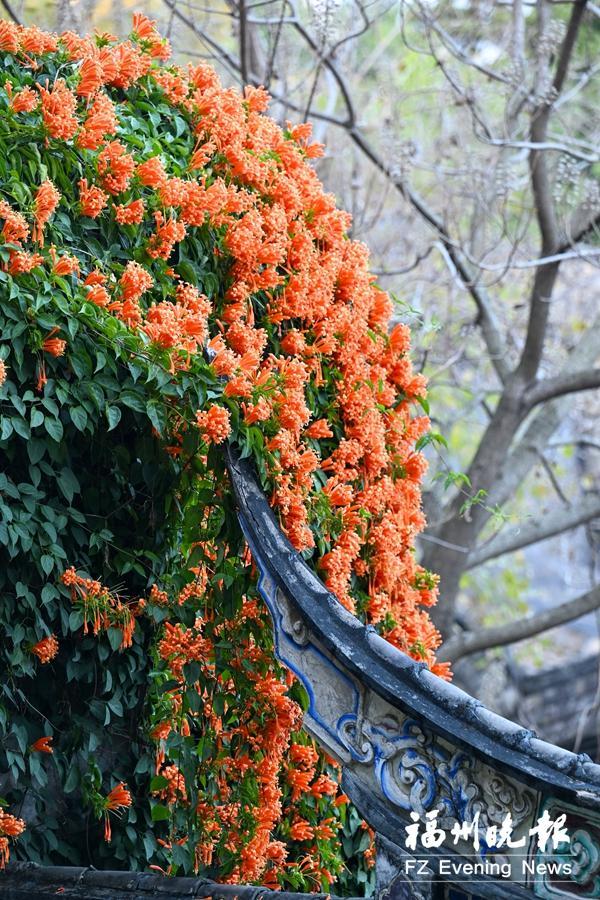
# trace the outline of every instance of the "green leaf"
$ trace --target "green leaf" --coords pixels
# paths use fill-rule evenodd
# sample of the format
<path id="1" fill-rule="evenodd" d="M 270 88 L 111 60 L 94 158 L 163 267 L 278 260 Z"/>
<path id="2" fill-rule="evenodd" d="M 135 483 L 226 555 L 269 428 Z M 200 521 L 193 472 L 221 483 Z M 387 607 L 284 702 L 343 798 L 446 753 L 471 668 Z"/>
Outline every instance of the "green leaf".
<path id="1" fill-rule="evenodd" d="M 63 788 L 64 793 L 68 794 L 73 792 L 77 786 L 79 782 L 79 772 L 78 768 L 74 765 L 72 765 L 69 771 L 69 773 L 65 782 Z"/>
<path id="2" fill-rule="evenodd" d="M 164 423 L 164 409 L 162 405 L 155 400 L 149 400 L 146 405 L 146 412 L 153 426 L 159 434 L 162 434 Z"/>
<path id="3" fill-rule="evenodd" d="M 27 441 L 31 436 L 30 427 L 28 423 L 23 419 L 16 416 L 12 418 L 12 424 L 14 431 Z"/>
<path id="4" fill-rule="evenodd" d="M 144 412 L 145 408 L 141 392 L 130 390 L 124 390 L 120 395 L 119 399 L 121 403 L 138 412 Z"/>
<path id="5" fill-rule="evenodd" d="M 47 447 L 45 439 L 31 438 L 27 444 L 27 450 L 30 461 L 32 465 L 36 465 L 41 460 L 45 453 Z"/>
<path id="6" fill-rule="evenodd" d="M 83 624 L 83 614 L 81 610 L 74 610 L 70 613 L 68 623 L 69 625 L 69 629 L 73 632 L 77 631 Z"/>
<path id="7" fill-rule="evenodd" d="M 31 414 L 30 421 L 31 427 L 34 428 L 40 426 L 44 421 L 44 415 L 40 409 L 34 409 Z"/>
<path id="8" fill-rule="evenodd" d="M 107 632 L 108 639 L 110 644 L 113 651 L 117 651 L 122 644 L 123 636 L 121 629 L 111 626 Z"/>
<path id="9" fill-rule="evenodd" d="M 142 836 L 145 854 L 148 861 L 150 860 L 157 848 L 156 843 L 152 834 L 148 833 Z"/>
<path id="10" fill-rule="evenodd" d="M 70 416 L 73 423 L 78 430 L 83 432 L 85 430 L 88 420 L 88 414 L 82 406 L 74 406 L 69 409 Z"/>
<path id="11" fill-rule="evenodd" d="M 193 713 L 200 713 L 204 707 L 204 701 L 198 692 L 192 689 L 186 691 L 185 696 L 189 710 Z"/>
<path id="12" fill-rule="evenodd" d="M 161 775 L 157 775 L 152 778 L 150 785 L 150 791 L 153 792 L 161 790 L 167 787 L 169 783 L 168 779 Z"/>
<path id="13" fill-rule="evenodd" d="M 123 714 L 123 708 L 122 704 L 119 700 L 113 697 L 108 701 L 108 706 L 110 709 L 116 716 L 121 717 Z"/>
<path id="14" fill-rule="evenodd" d="M 78 480 L 72 471 L 66 467 L 62 469 L 60 474 L 57 479 L 58 486 L 70 505 L 71 501 L 72 502 L 74 494 L 80 492 L 80 486 Z"/>
<path id="15" fill-rule="evenodd" d="M 43 604 L 46 605 L 50 603 L 53 599 L 57 599 L 59 597 L 59 593 L 55 586 L 51 584 L 46 584 L 42 589 L 41 596 Z"/>
<path id="16" fill-rule="evenodd" d="M 153 822 L 169 820 L 170 816 L 170 812 L 168 808 L 162 805 L 158 804 L 152 807 L 151 816 Z"/>
<path id="17" fill-rule="evenodd" d="M 62 423 L 59 418 L 53 419 L 47 416 L 44 421 L 44 425 L 47 432 L 54 441 L 59 442 L 61 441 L 64 435 L 64 431 Z"/>
<path id="18" fill-rule="evenodd" d="M 7 440 L 11 436 L 13 432 L 13 428 L 12 421 L 7 417 L 2 418 L 2 424 L 0 428 L 0 440 Z"/>
<path id="19" fill-rule="evenodd" d="M 54 567 L 54 558 L 46 553 L 41 556 L 40 562 L 43 570 L 46 575 L 50 575 Z"/>
<path id="20" fill-rule="evenodd" d="M 119 423 L 121 419 L 121 411 L 118 407 L 112 406 L 107 406 L 106 410 L 106 414 L 109 425 L 108 431 L 113 430 Z"/>

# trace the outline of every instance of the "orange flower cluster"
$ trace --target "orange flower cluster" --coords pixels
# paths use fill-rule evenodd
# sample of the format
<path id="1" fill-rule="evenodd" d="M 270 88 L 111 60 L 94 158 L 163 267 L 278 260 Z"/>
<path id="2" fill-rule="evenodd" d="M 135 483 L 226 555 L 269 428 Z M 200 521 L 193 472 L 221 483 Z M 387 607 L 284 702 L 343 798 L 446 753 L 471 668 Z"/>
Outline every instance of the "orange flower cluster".
<path id="1" fill-rule="evenodd" d="M 75 115 L 77 104 L 76 98 L 63 79 L 58 78 L 49 90 L 47 86 L 40 89 L 42 116 L 45 127 L 49 136 L 58 140 L 68 140 L 74 137 L 79 127 L 79 122 Z"/>
<path id="2" fill-rule="evenodd" d="M 176 765 L 166 765 L 160 769 L 160 775 L 166 779 L 168 783 L 165 787 L 154 792 L 162 801 L 168 805 L 173 805 L 180 802 L 187 803 L 187 794 L 184 777 Z"/>
<path id="3" fill-rule="evenodd" d="M 116 221 L 120 224 L 132 225 L 133 224 L 140 224 L 144 217 L 145 207 L 143 200 L 139 199 L 130 202 L 129 204 L 119 205 L 115 205 L 115 215 Z"/>
<path id="4" fill-rule="evenodd" d="M 10 108 L 14 113 L 23 112 L 32 112 L 38 104 L 39 100 L 39 96 L 29 87 L 25 87 L 20 91 L 13 95 L 12 92 L 12 87 L 9 82 L 6 89 L 11 96 Z"/>
<path id="5" fill-rule="evenodd" d="M 289 743 L 291 733 L 301 725 L 301 709 L 286 696 L 287 688 L 274 675 L 255 681 L 256 700 L 258 708 L 270 710 L 272 716 L 267 720 L 260 738 L 256 734 L 255 741 L 265 754 L 256 767 L 259 784 L 258 805 L 251 811 L 257 824 L 254 836 L 241 848 L 239 868 L 233 872 L 229 879 L 233 882 L 257 882 L 270 859 L 273 867 L 272 876 L 276 874 L 277 866 L 272 854 L 272 833 L 281 816 L 281 790 L 279 782 L 279 774 Z"/>
<path id="6" fill-rule="evenodd" d="M 175 290 L 175 302 L 161 302 L 153 305 L 147 310 L 144 323 L 141 330 L 149 337 L 152 342 L 163 348 L 182 350 L 189 354 L 196 353 L 205 343 L 208 333 L 208 318 L 212 306 L 206 297 L 190 284 L 180 281 Z M 183 360 L 177 365 L 184 365 Z"/>
<path id="7" fill-rule="evenodd" d="M 131 647 L 135 625 L 135 617 L 140 611 L 138 603 L 127 605 L 111 593 L 101 582 L 78 575 L 74 567 L 70 567 L 62 573 L 61 580 L 64 585 L 70 588 L 72 602 L 82 606 L 84 616 L 83 623 L 84 633 L 89 633 L 91 617 L 91 631 L 95 635 L 112 627 L 120 629 L 122 633 L 121 650 Z"/>
<path id="8" fill-rule="evenodd" d="M 28 239 L 30 231 L 29 226 L 25 218 L 21 213 L 14 211 L 7 201 L 0 199 L 0 218 L 3 222 L 1 234 L 5 242 L 21 248 L 22 242 Z M 16 275 L 28 272 L 43 262 L 43 257 L 39 254 L 19 249 L 9 249 L 9 261 L 1 266 L 11 274 Z"/>
<path id="9" fill-rule="evenodd" d="M 103 144 L 106 137 L 114 135 L 117 129 L 118 123 L 114 105 L 108 96 L 103 93 L 99 93 L 95 97 L 88 110 L 87 115 L 77 136 L 77 146 L 83 149 L 96 150 Z M 97 61 L 93 61 L 94 66 L 98 65 Z M 81 92 L 81 85 L 77 93 Z"/>
<path id="10" fill-rule="evenodd" d="M 35 226 L 32 234 L 33 240 L 37 240 L 43 246 L 43 233 L 45 225 L 51 217 L 55 210 L 60 200 L 60 194 L 51 181 L 45 180 L 40 186 L 36 194 L 34 202 L 34 208 Z"/>
<path id="11" fill-rule="evenodd" d="M 198 427 L 201 431 L 208 442 L 218 444 L 226 440 L 229 435 L 231 430 L 230 423 L 230 416 L 229 411 L 225 408 L 214 404 L 206 411 L 198 412 L 196 416 L 196 422 Z"/>
<path id="12" fill-rule="evenodd" d="M 74 274 L 78 276 L 79 270 L 79 262 L 77 258 L 67 253 L 58 258 L 54 247 L 50 247 L 50 255 L 53 262 L 53 266 L 52 270 L 54 274 L 61 276 L 66 276 Z"/>
<path id="13" fill-rule="evenodd" d="M 345 238 L 350 217 L 336 208 L 305 159 L 321 152 L 309 144 L 309 125 L 283 131 L 262 114 L 269 100 L 264 91 L 248 89 L 243 96 L 222 88 L 214 72 L 203 64 L 185 71 L 151 69 L 140 57 L 161 47 L 151 22 L 139 20 L 137 35 L 146 35 L 133 53 L 131 43 L 110 50 L 129 71 L 106 77 L 96 50 L 72 47 L 72 55 L 83 54 L 81 96 L 92 97 L 106 120 L 98 134 L 98 185 L 80 184 L 81 211 L 94 217 L 135 182 L 156 192 L 155 230 L 146 247 L 150 259 L 166 259 L 192 228 L 208 224 L 225 229 L 224 246 L 231 259 L 231 284 L 220 312 L 222 334 L 214 363 L 215 372 L 228 378 L 224 396 L 241 404 L 246 423 L 273 423 L 279 431 L 267 446 L 272 454 L 273 499 L 289 537 L 300 551 L 313 548 L 313 507 L 317 500 L 313 473 L 320 468 L 329 478 L 321 496 L 344 524 L 331 535 L 331 549 L 318 561 L 326 582 L 346 607 L 354 611 L 353 580 L 361 579 L 370 598 L 366 612 L 371 623 L 382 623 L 384 634 L 403 649 L 432 664 L 439 637 L 422 608 L 435 602 L 435 580 L 425 580 L 412 552 L 415 534 L 423 527 L 419 486 L 426 464 L 413 447 L 429 426 L 427 417 L 412 418 L 410 405 L 424 396 L 425 382 L 410 369 L 408 330 L 400 324 L 388 335 L 392 304 L 370 276 L 366 248 Z M 103 85 L 132 83 L 148 71 L 164 91 L 168 101 L 188 115 L 198 141 L 190 168 L 212 161 L 213 178 L 171 176 L 158 155 L 138 163 L 120 140 L 101 141 L 114 131 L 114 110 L 102 91 Z M 123 299 L 107 303 L 106 288 L 90 292 L 90 298 L 175 353 L 194 352 L 207 335 L 208 300 L 191 306 L 180 285 L 176 303 L 158 303 L 144 313 L 139 300 L 154 284 L 151 275 L 138 263 L 129 263 L 119 283 Z M 328 370 L 337 370 L 334 400 L 340 415 L 336 430 L 323 418 L 312 422 L 306 392 L 323 383 Z M 251 297 L 260 290 L 269 296 L 267 320 L 281 331 L 280 352 L 266 355 L 266 330 L 256 326 Z M 230 426 L 226 408 L 216 405 L 198 414 L 198 424 L 210 443 L 226 440 Z M 141 224 L 148 201 L 139 196 L 115 205 L 115 217 L 124 225 Z M 43 96 L 42 106 L 49 111 L 50 99 Z M 51 94 L 67 88 L 54 84 Z M 69 116 L 76 107 L 65 105 Z"/>
<path id="14" fill-rule="evenodd" d="M 109 793 L 105 799 L 104 804 L 105 811 L 104 816 L 105 827 L 104 828 L 104 840 L 108 843 L 110 843 L 112 836 L 109 812 L 114 812 L 131 806 L 132 802 L 131 794 L 124 782 L 119 782 Z"/>
<path id="15" fill-rule="evenodd" d="M 54 751 L 51 745 L 53 739 L 51 735 L 38 738 L 30 747 L 31 752 L 41 752 L 49 754 L 52 754 Z"/>
<path id="16" fill-rule="evenodd" d="M 102 187 L 106 192 L 112 195 L 118 195 L 127 189 L 135 167 L 134 159 L 127 151 L 125 146 L 119 141 L 112 141 L 104 146 L 99 154 L 97 163 Z"/>
<path id="17" fill-rule="evenodd" d="M 41 349 L 46 352 L 55 357 L 63 356 L 67 345 L 67 342 L 63 339 L 58 338 L 54 336 L 59 329 L 54 328 L 50 333 L 42 342 Z"/>
<path id="18" fill-rule="evenodd" d="M 197 619 L 193 629 L 165 622 L 163 638 L 158 645 L 159 656 L 167 663 L 169 680 L 173 679 L 182 686 L 169 689 L 170 717 L 158 722 L 151 731 L 157 743 L 157 772 L 169 782 L 155 791 L 161 801 L 170 805 L 187 802 L 184 780 L 177 765 L 165 762 L 164 743 L 172 731 L 190 734 L 190 724 L 182 713 L 183 689 L 199 691 L 202 701 L 201 723 L 203 735 L 210 728 L 216 739 L 219 761 L 215 775 L 218 793 L 209 801 L 200 796 L 196 809 L 205 835 L 196 846 L 197 865 L 212 865 L 225 829 L 228 837 L 224 848 L 240 860 L 226 877 L 232 883 L 257 881 L 277 889 L 280 877 L 292 863 L 287 861 L 287 848 L 272 836 L 284 813 L 291 814 L 283 806 L 284 786 L 280 777 L 288 753 L 291 764 L 285 769 L 290 804 L 294 805 L 307 797 L 318 803 L 321 797 L 334 797 L 339 791 L 336 783 L 317 769 L 319 758 L 313 746 L 289 742 L 301 719 L 301 710 L 287 695 L 287 686 L 274 671 L 273 662 L 240 628 L 247 622 L 261 621 L 265 614 L 255 600 L 245 599 L 236 620 L 227 623 L 226 634 L 237 650 L 229 664 L 232 669 L 243 668 L 242 660 L 268 671 L 248 671 L 251 687 L 251 699 L 241 705 L 233 727 L 225 728 L 226 707 L 222 716 L 215 714 L 209 689 L 202 690 L 199 684 L 185 684 L 184 665 L 200 662 L 201 677 L 214 685 L 215 646 L 223 627 Z M 303 872 L 315 885 L 331 875 L 322 871 L 314 841 L 334 836 L 337 829 L 331 818 L 317 812 L 317 821 L 308 838 L 312 842 L 307 849 Z M 235 785 L 252 775 L 258 781 L 258 798 L 255 804 L 232 802 L 231 795 Z M 164 592 L 155 589 L 149 598 L 163 606 L 170 602 Z M 229 693 L 236 689 L 235 678 L 221 687 Z M 203 596 L 202 572 L 198 570 L 197 592 Z M 254 832 L 247 841 L 248 820 L 256 823 Z M 180 606 L 180 596 L 173 601 Z"/>
<path id="19" fill-rule="evenodd" d="M 123 808 L 130 807 L 132 802 L 131 795 L 125 784 L 122 782 L 110 791 L 106 798 L 105 805 L 105 809 L 113 811 Z"/>
<path id="20" fill-rule="evenodd" d="M 359 613 L 393 643 L 447 677 L 447 665 L 434 663 L 439 637 L 425 610 L 436 601 L 437 579 L 416 564 L 414 538 L 424 526 L 419 494 L 426 461 L 414 447 L 430 426 L 426 416 L 414 416 L 414 405 L 424 398 L 425 382 L 410 366 L 408 329 L 403 324 L 391 329 L 392 303 L 370 274 L 367 248 L 346 238 L 350 219 L 324 190 L 309 161 L 323 153 L 320 145 L 310 143 L 310 124 L 279 128 L 265 113 L 269 98 L 261 88 L 225 89 L 210 65 L 160 67 L 170 50 L 149 19 L 136 13 L 131 39 L 118 44 L 108 35 L 97 41 L 68 33 L 58 36 L 6 23 L 0 24 L 0 49 L 16 56 L 26 70 L 42 56 L 59 51 L 71 61 L 51 83 L 39 77 L 37 90 L 5 88 L 8 114 L 38 124 L 44 145 L 67 141 L 81 159 L 76 192 L 61 203 L 113 229 L 122 227 L 123 248 L 137 241 L 129 262 L 114 261 L 82 273 L 81 296 L 125 324 L 168 360 L 172 374 L 187 368 L 206 341 L 213 354 L 211 365 L 216 389 L 195 419 L 205 444 L 220 444 L 233 433 L 265 448 L 261 460 L 283 528 L 346 608 Z M 332 878 L 320 865 L 317 844 L 334 836 L 337 822 L 303 809 L 335 807 L 336 783 L 320 770 L 313 749 L 291 739 L 301 715 L 271 658 L 247 636 L 234 642 L 229 685 L 219 681 L 216 646 L 222 633 L 233 634 L 240 623 L 259 620 L 255 599 L 246 600 L 239 618 L 215 623 L 205 612 L 225 588 L 215 573 L 222 548 L 211 540 L 193 545 L 204 559 L 174 602 L 155 586 L 147 599 L 172 613 L 180 606 L 197 616 L 194 627 L 166 618 L 157 647 L 158 662 L 178 686 L 165 693 L 153 713 L 151 733 L 158 744 L 156 768 L 169 782 L 160 795 L 169 803 L 191 802 L 180 772 L 166 756 L 170 732 L 189 735 L 197 715 L 187 708 L 186 691 L 196 689 L 216 748 L 211 794 L 198 800 L 196 811 L 205 824 L 195 853 L 199 864 L 210 865 L 216 852 L 236 856 L 229 880 L 275 884 L 288 865 L 285 846 L 273 836 L 285 812 L 288 824 L 282 836 L 302 844 L 299 871 L 318 881 Z M 123 111 L 132 101 L 122 92 L 137 84 L 141 95 L 153 85 L 191 132 L 189 159 L 175 159 L 168 144 L 147 159 L 128 138 Z M 126 604 L 99 582 L 79 576 L 72 567 L 61 578 L 83 610 L 85 632 L 121 628 L 123 648 L 130 647 L 137 617 L 146 601 Z M 5 268 L 14 276 L 50 263 L 54 275 L 79 275 L 77 259 L 24 248 L 32 230 L 25 216 L 0 199 L 2 239 L 14 245 Z M 211 299 L 186 281 L 186 250 L 196 243 L 210 248 L 219 277 L 216 289 L 201 284 Z M 220 716 L 210 684 L 234 694 L 241 678 L 251 685 L 252 696 L 234 728 L 227 725 L 227 699 Z M 34 237 L 38 242 L 61 196 L 46 180 L 34 202 Z M 183 452 L 186 424 L 174 413 L 168 451 L 174 458 Z M 256 788 L 252 808 L 235 799 L 235 781 L 254 777 Z M 52 658 L 58 646 L 53 636 L 32 649 L 43 663 Z M 52 355 L 64 354 L 64 341 L 50 333 L 41 346 Z M 185 684 L 184 666 L 199 663 L 200 681 Z M 240 836 L 249 820 L 257 824 L 245 844 Z M 302 813 L 283 808 L 287 796 L 292 804 L 304 804 Z M 194 462 L 200 469 L 207 464 L 204 445 Z M 129 791 L 119 784 L 112 809 Z"/>
<path id="21" fill-rule="evenodd" d="M 0 807 L 0 870 L 4 869 L 8 862 L 10 853 L 9 848 L 9 838 L 17 838 L 25 829 L 25 821 L 7 813 Z"/>
<path id="22" fill-rule="evenodd" d="M 42 639 L 32 646 L 31 651 L 39 659 L 42 664 L 45 664 L 53 660 L 57 655 L 59 648 L 59 644 L 57 638 L 53 635 L 51 635 Z"/>
<path id="23" fill-rule="evenodd" d="M 96 186 L 89 186 L 87 179 L 82 179 L 79 183 L 79 196 L 82 214 L 93 219 L 97 218 L 108 203 L 108 197 L 106 193 Z"/>
<path id="24" fill-rule="evenodd" d="M 174 676 L 181 681 L 183 677 L 183 666 L 190 661 L 207 661 L 210 657 L 212 649 L 211 643 L 201 635 L 202 625 L 201 619 L 197 619 L 194 628 L 186 629 L 182 625 L 165 622 L 164 635 L 158 645 L 158 654 L 162 658 L 169 661 L 169 667 Z"/>

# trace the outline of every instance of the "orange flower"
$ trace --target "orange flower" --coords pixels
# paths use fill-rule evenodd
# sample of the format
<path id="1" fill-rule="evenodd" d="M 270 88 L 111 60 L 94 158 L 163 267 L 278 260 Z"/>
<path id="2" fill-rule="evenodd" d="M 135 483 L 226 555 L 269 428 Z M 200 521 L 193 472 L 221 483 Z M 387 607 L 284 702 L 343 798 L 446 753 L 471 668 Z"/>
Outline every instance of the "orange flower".
<path id="1" fill-rule="evenodd" d="M 21 819 L 4 812 L 0 807 L 0 833 L 10 837 L 18 837 L 25 829 L 25 823 Z"/>
<path id="2" fill-rule="evenodd" d="M 85 121 L 76 141 L 78 147 L 85 149 L 96 150 L 102 145 L 106 136 L 114 134 L 119 126 L 114 105 L 110 98 L 104 93 L 98 93 L 89 109 Z"/>
<path id="3" fill-rule="evenodd" d="M 147 250 L 148 254 L 153 258 L 159 258 L 168 259 L 174 247 L 175 243 L 182 241 L 186 234 L 186 230 L 185 225 L 174 218 L 165 219 L 161 212 L 155 212 L 156 231 L 148 243 Z"/>
<path id="4" fill-rule="evenodd" d="M 5 200 L 0 200 L 0 219 L 4 219 L 4 224 L 2 230 L 2 235 L 7 243 L 13 243 L 20 244 L 21 241 L 27 240 L 29 233 L 29 227 L 24 217 L 19 213 L 13 210 Z"/>
<path id="5" fill-rule="evenodd" d="M 189 166 L 190 169 L 203 169 L 215 154 L 217 149 L 215 142 L 211 140 L 204 143 L 196 149 L 190 159 Z"/>
<path id="6" fill-rule="evenodd" d="M 7 368 L 4 360 L 0 359 L 0 387 L 5 383 L 7 376 Z"/>
<path id="7" fill-rule="evenodd" d="M 304 841 L 311 840 L 314 836 L 314 829 L 307 820 L 299 819 L 291 826 L 289 833 L 292 840 L 299 841 Z"/>
<path id="8" fill-rule="evenodd" d="M 48 380 L 43 359 L 39 365 L 38 372 L 38 377 L 36 385 L 36 390 L 41 393 L 43 391 L 44 387 Z"/>
<path id="9" fill-rule="evenodd" d="M 40 640 L 31 648 L 31 652 L 36 655 L 42 664 L 46 664 L 56 657 L 59 647 L 58 641 L 54 635 L 51 635 Z"/>
<path id="10" fill-rule="evenodd" d="M 22 27 L 20 35 L 20 41 L 21 49 L 28 54 L 37 55 L 54 52 L 57 50 L 58 43 L 57 36 L 51 33 L 42 31 L 39 27 L 35 26 Z"/>
<path id="11" fill-rule="evenodd" d="M 86 178 L 79 181 L 79 196 L 82 214 L 94 219 L 97 218 L 108 203 L 108 197 L 105 192 L 96 186 L 89 186 Z"/>
<path id="12" fill-rule="evenodd" d="M 124 782 L 120 782 L 109 793 L 105 799 L 104 804 L 104 840 L 109 844 L 112 836 L 109 814 L 110 811 L 117 811 L 131 806 L 132 800 L 129 790 Z"/>
<path id="13" fill-rule="evenodd" d="M 444 680 L 449 681 L 452 679 L 451 664 L 450 662 L 435 662 L 431 667 L 432 672 Z"/>
<path id="14" fill-rule="evenodd" d="M 21 819 L 4 812 L 0 807 L 0 870 L 4 869 L 9 859 L 9 837 L 14 838 L 19 836 L 25 829 L 25 822 Z"/>
<path id="15" fill-rule="evenodd" d="M 30 752 L 42 752 L 52 754 L 53 750 L 51 743 L 53 739 L 52 736 L 45 736 L 36 740 L 30 747 Z"/>
<path id="16" fill-rule="evenodd" d="M 43 245 L 43 233 L 45 225 L 53 214 L 60 200 L 61 195 L 50 180 L 45 180 L 37 190 L 34 202 L 34 206 L 35 226 L 32 233 L 32 239 Z"/>
<path id="17" fill-rule="evenodd" d="M 4 870 L 9 860 L 10 855 L 9 842 L 7 837 L 0 836 L 0 871 Z M 0 22 L 0 26 L 5 23 Z"/>
<path id="18" fill-rule="evenodd" d="M 101 284 L 95 284 L 90 287 L 86 299 L 100 307 L 106 307 L 110 302 L 110 296 L 107 290 Z"/>
<path id="19" fill-rule="evenodd" d="M 105 809 L 113 811 L 123 808 L 130 807 L 132 803 L 132 798 L 127 786 L 124 782 L 120 782 L 110 791 L 105 800 L 104 805 Z"/>
<path id="20" fill-rule="evenodd" d="M 287 775 L 287 779 L 292 789 L 292 793 L 291 798 L 293 803 L 297 801 L 301 796 L 307 793 L 312 777 L 312 771 L 303 771 L 296 769 L 289 769 Z"/>
<path id="21" fill-rule="evenodd" d="M 318 754 L 313 747 L 296 743 L 290 745 L 290 757 L 293 762 L 298 765 L 301 765 L 313 771 L 318 759 Z"/>
<path id="22" fill-rule="evenodd" d="M 83 61 L 80 68 L 80 81 L 76 92 L 80 96 L 89 98 L 95 94 L 101 87 L 104 81 L 103 68 L 98 58 L 87 56 Z"/>
<path id="23" fill-rule="evenodd" d="M 65 340 L 52 336 L 59 330 L 55 328 L 42 343 L 42 350 L 55 357 L 63 356 L 67 345 Z"/>
<path id="24" fill-rule="evenodd" d="M 163 788 L 154 792 L 157 795 L 168 805 L 172 805 L 179 801 L 185 803 L 187 802 L 187 795 L 184 776 L 176 765 L 168 765 L 161 769 L 160 774 L 167 780 L 168 784 Z"/>
<path id="25" fill-rule="evenodd" d="M 317 798 L 325 795 L 336 796 L 338 789 L 338 784 L 326 775 L 320 775 L 315 781 L 310 790 L 310 793 Z"/>
<path id="26" fill-rule="evenodd" d="M 206 412 L 199 411 L 196 415 L 196 422 L 199 428 L 204 434 L 207 440 L 211 443 L 219 444 L 226 440 L 229 435 L 231 430 L 230 423 L 230 413 L 226 408 L 213 404 L 209 408 Z"/>
<path id="27" fill-rule="evenodd" d="M 143 41 L 149 41 L 153 43 L 161 40 L 160 36 L 156 29 L 156 21 L 150 19 L 142 13 L 138 12 L 133 14 L 132 32 L 135 37 Z"/>
<path id="28" fill-rule="evenodd" d="M 25 87 L 12 97 L 10 104 L 10 108 L 15 112 L 24 112 L 28 113 L 33 111 L 39 103 L 39 96 L 29 87 Z"/>
<path id="29" fill-rule="evenodd" d="M 104 273 L 97 269 L 94 269 L 89 273 L 84 282 L 84 286 L 103 285 L 106 283 L 107 277 Z"/>
<path id="30" fill-rule="evenodd" d="M 137 263 L 129 261 L 119 281 L 122 294 L 124 299 L 136 301 L 147 291 L 153 286 L 154 281 L 150 273 Z"/>
<path id="31" fill-rule="evenodd" d="M 125 146 L 119 141 L 112 141 L 107 144 L 99 154 L 97 163 L 102 186 L 109 194 L 116 195 L 126 190 L 135 169 L 134 159 L 127 151 Z"/>
<path id="32" fill-rule="evenodd" d="M 39 87 L 42 106 L 42 115 L 45 126 L 49 135 L 55 139 L 68 140 L 74 136 L 80 124 L 75 115 L 77 104 L 76 98 L 72 91 L 68 88 L 64 79 L 59 78 L 54 83 L 50 91 L 47 87 Z"/>
<path id="33" fill-rule="evenodd" d="M 132 201 L 126 205 L 115 205 L 115 217 L 117 222 L 121 224 L 140 224 L 143 220 L 145 208 L 144 201 L 140 199 Z"/>
<path id="34" fill-rule="evenodd" d="M 53 273 L 60 276 L 64 276 L 79 273 L 79 262 L 77 258 L 68 254 L 65 254 L 55 261 L 53 267 Z"/>
<path id="35" fill-rule="evenodd" d="M 44 263 L 44 258 L 39 254 L 33 254 L 26 251 L 11 251 L 8 267 L 8 272 L 12 275 L 17 275 L 31 272 L 35 268 Z"/>
<path id="36" fill-rule="evenodd" d="M 160 157 L 155 156 L 138 165 L 136 169 L 136 174 L 142 185 L 158 188 L 168 179 Z"/>
<path id="37" fill-rule="evenodd" d="M 329 438 L 333 437 L 333 433 L 326 419 L 319 419 L 312 423 L 305 431 L 306 436 L 315 439 Z"/>
<path id="38" fill-rule="evenodd" d="M 15 54 L 19 51 L 19 45 L 18 28 L 14 23 L 2 20 L 0 23 L 0 50 L 6 51 Z"/>

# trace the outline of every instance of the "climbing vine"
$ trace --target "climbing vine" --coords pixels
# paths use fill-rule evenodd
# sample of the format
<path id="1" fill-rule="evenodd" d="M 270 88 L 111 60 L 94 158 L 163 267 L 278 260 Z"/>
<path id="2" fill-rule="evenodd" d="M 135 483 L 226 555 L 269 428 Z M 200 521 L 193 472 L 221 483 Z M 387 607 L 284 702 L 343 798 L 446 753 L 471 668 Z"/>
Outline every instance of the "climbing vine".
<path id="1" fill-rule="evenodd" d="M 389 324 L 393 305 L 369 272 L 366 247 L 347 238 L 350 219 L 324 191 L 309 161 L 321 154 L 306 125 L 279 127 L 265 113 L 269 98 L 263 89 L 225 90 L 210 66 L 168 66 L 169 48 L 149 19 L 137 13 L 129 40 L 49 34 L 0 21 L 0 448 L 7 461 L 0 478 L 2 627 L 1 765 L 0 858 L 6 862 L 11 842 L 18 856 L 34 861 L 153 869 L 310 890 L 337 883 L 337 890 L 355 892 L 370 884 L 371 835 L 337 786 L 335 767 L 300 730 L 304 697 L 298 683 L 275 662 L 267 613 L 256 591 L 256 571 L 239 528 L 222 456 L 223 441 L 232 440 L 253 462 L 287 536 L 343 604 L 401 649 L 447 676 L 433 655 L 440 639 L 425 610 L 436 599 L 436 579 L 415 562 L 414 537 L 424 525 L 419 496 L 428 426 L 424 379 L 411 371 L 408 328 Z"/>

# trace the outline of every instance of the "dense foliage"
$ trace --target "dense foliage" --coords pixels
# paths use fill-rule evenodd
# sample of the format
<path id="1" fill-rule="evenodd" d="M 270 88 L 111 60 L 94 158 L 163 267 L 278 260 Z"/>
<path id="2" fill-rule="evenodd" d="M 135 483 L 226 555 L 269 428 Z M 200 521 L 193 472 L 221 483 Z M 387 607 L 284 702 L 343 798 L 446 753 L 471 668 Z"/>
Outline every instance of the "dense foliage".
<path id="1" fill-rule="evenodd" d="M 224 90 L 210 67 L 167 68 L 168 47 L 145 17 L 137 15 L 131 39 L 118 45 L 108 34 L 91 39 L 0 23 L 0 258 L 0 448 L 7 462 L 0 477 L 2 626 L 2 792 L 10 811 L 0 813 L 0 849 L 5 859 L 13 837 L 17 854 L 33 861 L 207 873 L 217 878 L 314 889 L 338 879 L 338 890 L 357 890 L 369 880 L 370 835 L 337 787 L 334 767 L 300 730 L 302 691 L 273 659 L 269 623 L 256 591 L 256 574 L 236 520 L 219 445 L 232 438 L 254 461 L 287 535 L 343 603 L 408 653 L 433 665 L 438 636 L 423 607 L 435 602 L 435 579 L 414 562 L 413 536 L 423 526 L 419 487 L 425 464 L 414 444 L 426 440 L 428 418 L 411 416 L 411 402 L 423 402 L 424 380 L 412 374 L 405 326 L 388 331 L 391 303 L 369 275 L 366 248 L 345 238 L 349 219 L 324 192 L 307 159 L 319 154 L 305 125 L 282 131 L 263 113 L 269 99 L 261 89 Z"/>

